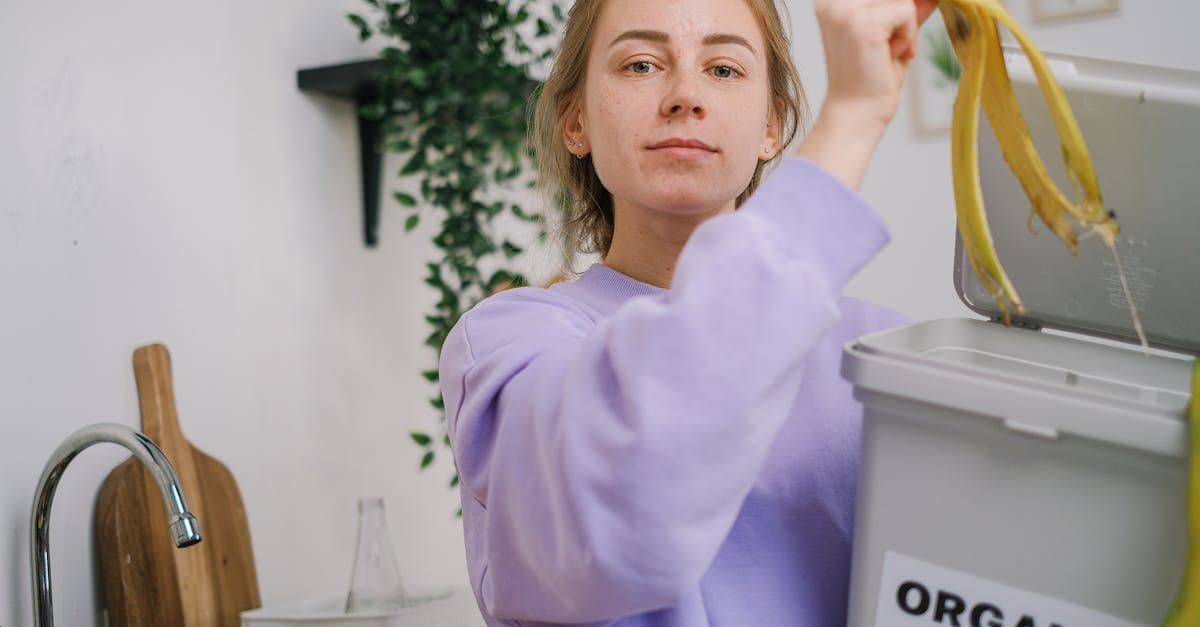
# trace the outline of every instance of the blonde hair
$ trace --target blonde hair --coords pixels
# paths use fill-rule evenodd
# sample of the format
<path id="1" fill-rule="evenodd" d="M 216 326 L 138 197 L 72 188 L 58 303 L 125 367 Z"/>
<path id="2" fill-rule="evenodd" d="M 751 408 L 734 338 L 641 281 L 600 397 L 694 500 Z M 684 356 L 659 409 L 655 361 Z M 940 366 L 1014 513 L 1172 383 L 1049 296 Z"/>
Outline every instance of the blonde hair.
<path id="1" fill-rule="evenodd" d="M 578 253 L 607 254 L 612 242 L 614 223 L 612 195 L 602 185 L 589 157 L 578 159 L 563 145 L 563 127 L 566 117 L 582 99 L 591 38 L 603 6 L 603 0 L 576 0 L 568 14 L 563 37 L 550 73 L 539 90 L 530 125 L 530 137 L 538 164 L 538 183 L 555 208 L 562 211 L 561 239 L 566 271 Z M 790 142 L 807 127 L 810 113 L 799 76 L 791 57 L 788 39 L 777 0 L 745 0 L 758 21 L 765 43 L 770 95 L 781 130 L 781 149 L 768 161 L 759 161 L 746 189 L 736 198 L 739 207 L 756 189 L 766 168 L 779 160 Z"/>

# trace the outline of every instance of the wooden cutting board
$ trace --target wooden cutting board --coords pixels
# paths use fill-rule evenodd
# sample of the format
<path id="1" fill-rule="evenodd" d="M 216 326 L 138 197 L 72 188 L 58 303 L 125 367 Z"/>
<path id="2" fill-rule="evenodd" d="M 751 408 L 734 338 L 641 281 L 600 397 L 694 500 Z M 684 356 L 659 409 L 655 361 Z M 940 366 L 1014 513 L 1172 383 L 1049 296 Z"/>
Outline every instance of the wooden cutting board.
<path id="1" fill-rule="evenodd" d="M 97 543 L 109 626 L 180 627 L 240 627 L 240 612 L 261 606 L 246 514 L 236 482 L 226 466 L 191 445 L 181 430 L 176 412 L 169 355 L 165 346 L 154 344 L 135 349 L 133 360 L 141 410 L 141 430 L 161 448 L 177 472 L 188 506 L 197 519 L 202 541 L 188 548 L 176 548 L 170 537 L 167 510 L 157 484 L 142 463 L 132 457 L 112 470 L 100 489 L 97 508 Z"/>

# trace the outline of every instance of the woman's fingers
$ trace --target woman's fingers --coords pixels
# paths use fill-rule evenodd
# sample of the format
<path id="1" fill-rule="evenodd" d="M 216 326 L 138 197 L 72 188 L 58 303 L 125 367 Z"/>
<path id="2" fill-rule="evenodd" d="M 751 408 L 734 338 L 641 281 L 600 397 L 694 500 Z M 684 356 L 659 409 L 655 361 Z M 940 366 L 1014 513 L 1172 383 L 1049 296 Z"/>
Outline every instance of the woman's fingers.
<path id="1" fill-rule="evenodd" d="M 918 24 L 923 24 L 937 7 L 937 0 L 914 0 L 917 10 L 917 20 Z"/>
<path id="2" fill-rule="evenodd" d="M 890 32 L 889 44 L 892 59 L 906 61 L 914 57 L 919 25 L 914 7 L 908 0 L 900 0 L 888 16 L 892 20 L 888 25 Z"/>
<path id="3" fill-rule="evenodd" d="M 915 57 L 918 34 L 918 6 L 915 0 L 814 0 L 822 33 L 829 79 L 827 101 L 835 103 L 851 103 L 855 109 L 879 120 L 890 121 L 898 105 L 899 92 L 911 60 Z"/>

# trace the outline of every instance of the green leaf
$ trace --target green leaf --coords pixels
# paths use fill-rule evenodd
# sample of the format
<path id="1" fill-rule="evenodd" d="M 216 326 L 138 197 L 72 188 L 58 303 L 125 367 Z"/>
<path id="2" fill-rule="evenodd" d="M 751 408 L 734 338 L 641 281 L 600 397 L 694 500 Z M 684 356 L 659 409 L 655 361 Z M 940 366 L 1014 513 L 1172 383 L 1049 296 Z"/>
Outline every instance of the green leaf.
<path id="1" fill-rule="evenodd" d="M 937 68 L 941 75 L 941 81 L 952 85 L 957 83 L 961 77 L 962 69 L 956 56 L 948 35 L 940 31 L 937 35 L 931 33 L 926 36 L 926 44 L 929 51 L 928 58 L 932 65 Z"/>
<path id="2" fill-rule="evenodd" d="M 506 270 L 501 269 L 493 273 L 488 279 L 486 285 L 488 290 L 491 291 L 495 290 L 501 287 L 506 287 L 512 283 L 514 274 Z"/>
<path id="3" fill-rule="evenodd" d="M 416 432 L 412 432 L 409 434 L 411 438 L 417 445 L 425 447 L 430 445 L 433 439 L 428 435 L 424 433 Z"/>
<path id="4" fill-rule="evenodd" d="M 382 103 L 377 102 L 364 105 L 359 110 L 359 116 L 366 119 L 375 120 L 383 118 L 387 112 L 386 106 Z"/>
<path id="5" fill-rule="evenodd" d="M 412 142 L 402 138 L 403 139 L 392 140 L 388 141 L 386 145 L 387 151 L 401 153 L 410 151 L 412 148 Z"/>
<path id="6" fill-rule="evenodd" d="M 509 209 L 513 215 L 522 221 L 531 223 L 540 221 L 543 217 L 536 213 L 528 213 L 524 211 L 520 205 L 512 204 Z"/>
<path id="7" fill-rule="evenodd" d="M 456 473 L 451 479 L 449 485 L 450 488 L 454 488 L 458 486 L 459 484 L 459 477 Z"/>
<path id="8" fill-rule="evenodd" d="M 393 197 L 400 205 L 408 207 L 414 207 L 417 203 L 415 197 L 410 194 L 402 192 L 394 192 Z"/>
<path id="9" fill-rule="evenodd" d="M 407 176 L 415 173 L 421 170 L 426 164 L 426 160 L 422 151 L 417 151 L 400 170 L 400 176 Z"/>
<path id="10" fill-rule="evenodd" d="M 420 465 L 420 469 L 424 469 L 431 465 L 434 460 L 434 451 L 427 451 L 422 458 Z"/>
<path id="11" fill-rule="evenodd" d="M 404 228 L 406 232 L 410 232 L 418 226 L 419 222 L 419 214 L 414 214 L 406 217 Z"/>
<path id="12" fill-rule="evenodd" d="M 372 31 L 365 19 L 358 15 L 354 14 L 347 14 L 346 16 L 352 24 L 359 29 L 359 35 L 360 41 L 364 41 L 368 39 L 372 36 Z"/>
<path id="13" fill-rule="evenodd" d="M 435 369 L 430 369 L 428 370 L 423 370 L 422 375 L 425 379 L 431 382 L 436 382 L 439 377 L 439 371 Z"/>
<path id="14" fill-rule="evenodd" d="M 393 62 L 402 61 L 404 56 L 404 51 L 401 49 L 393 46 L 389 46 L 380 50 L 379 56 L 384 60 Z"/>
<path id="15" fill-rule="evenodd" d="M 429 85 L 428 76 L 425 70 L 419 66 L 415 66 L 408 69 L 405 76 L 412 86 L 418 89 L 426 89 Z M 459 93 L 457 90 L 450 93 Z"/>

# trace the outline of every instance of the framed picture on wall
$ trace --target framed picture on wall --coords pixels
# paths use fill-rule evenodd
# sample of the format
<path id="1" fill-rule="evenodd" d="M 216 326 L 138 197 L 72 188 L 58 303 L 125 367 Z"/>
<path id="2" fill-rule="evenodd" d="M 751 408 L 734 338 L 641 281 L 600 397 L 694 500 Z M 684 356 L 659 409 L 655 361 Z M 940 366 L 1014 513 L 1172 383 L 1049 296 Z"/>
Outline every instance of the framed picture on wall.
<path id="1" fill-rule="evenodd" d="M 1116 13 L 1119 9 L 1119 0 L 1032 0 L 1033 18 L 1036 21 L 1054 20 L 1073 17 L 1112 13 Z"/>
<path id="2" fill-rule="evenodd" d="M 914 128 L 918 135 L 942 134 L 950 129 L 953 115 L 953 106 L 961 70 L 942 19 L 935 15 L 922 26 L 919 34 L 918 51 L 908 82 L 910 86 Z"/>

